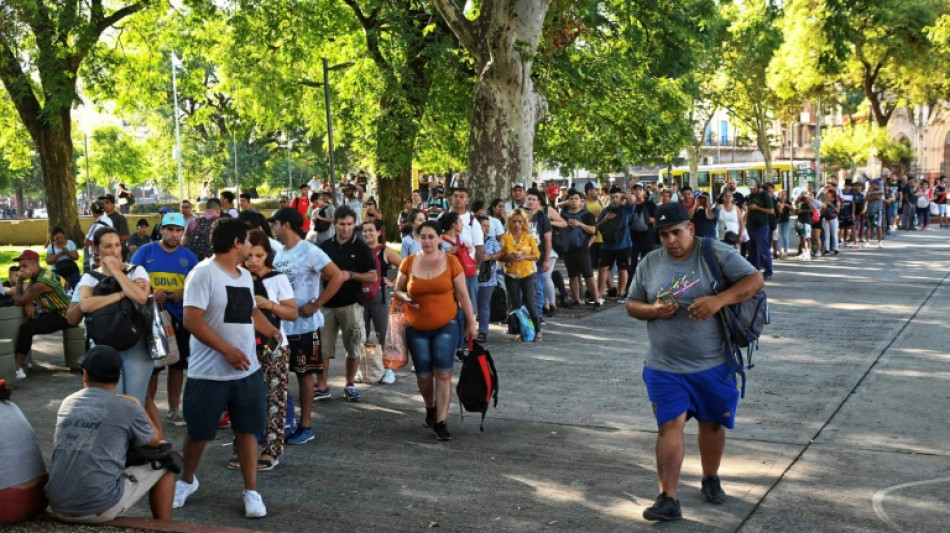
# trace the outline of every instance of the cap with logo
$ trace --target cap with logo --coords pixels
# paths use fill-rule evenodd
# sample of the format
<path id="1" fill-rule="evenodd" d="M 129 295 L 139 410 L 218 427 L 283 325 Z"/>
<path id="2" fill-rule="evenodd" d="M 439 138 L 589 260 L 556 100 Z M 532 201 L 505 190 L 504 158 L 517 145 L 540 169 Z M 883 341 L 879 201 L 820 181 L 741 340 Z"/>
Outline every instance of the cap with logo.
<path id="1" fill-rule="evenodd" d="M 660 205 L 656 210 L 654 215 L 655 219 L 655 227 L 658 229 L 676 225 L 690 220 L 689 214 L 684 205 L 678 202 L 673 202 Z"/>
<path id="2" fill-rule="evenodd" d="M 159 209 L 159 213 L 163 215 L 168 213 L 172 211 L 171 207 L 165 206 Z"/>
<path id="3" fill-rule="evenodd" d="M 165 214 L 162 219 L 161 224 L 163 226 L 178 226 L 184 228 L 185 226 L 185 221 L 183 216 L 181 213 L 171 212 Z"/>

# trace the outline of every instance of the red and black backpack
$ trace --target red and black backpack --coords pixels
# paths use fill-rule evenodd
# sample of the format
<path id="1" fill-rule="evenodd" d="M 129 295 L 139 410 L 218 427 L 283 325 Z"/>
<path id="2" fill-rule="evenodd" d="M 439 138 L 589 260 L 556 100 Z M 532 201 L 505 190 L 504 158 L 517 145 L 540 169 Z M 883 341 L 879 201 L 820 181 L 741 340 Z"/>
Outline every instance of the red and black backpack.
<path id="1" fill-rule="evenodd" d="M 481 421 L 480 430 L 484 432 L 484 420 L 488 409 L 492 401 L 497 408 L 498 379 L 497 372 L 491 355 L 484 347 L 477 343 L 471 342 L 467 355 L 463 355 L 462 368 L 460 372 L 456 391 L 459 399 L 460 411 L 481 412 Z M 461 415 L 464 420 L 464 412 Z"/>

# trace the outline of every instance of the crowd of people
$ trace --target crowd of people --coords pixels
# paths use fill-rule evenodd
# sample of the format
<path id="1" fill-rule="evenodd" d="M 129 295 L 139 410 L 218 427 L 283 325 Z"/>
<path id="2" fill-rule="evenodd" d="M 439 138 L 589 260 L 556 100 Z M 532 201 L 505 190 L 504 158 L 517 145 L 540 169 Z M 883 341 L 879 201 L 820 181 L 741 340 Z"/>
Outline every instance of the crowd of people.
<path id="1" fill-rule="evenodd" d="M 505 302 L 505 316 L 525 308 L 534 329 L 533 342 L 542 342 L 545 320 L 564 308 L 600 308 L 612 297 L 634 318 L 646 321 L 651 344 L 643 374 L 659 426 L 657 460 L 662 494 L 644 516 L 660 520 L 675 519 L 680 511 L 676 494 L 684 425 L 689 413 L 698 418 L 704 463 L 703 492 L 711 503 L 725 501 L 717 471 L 727 428 L 735 422 L 735 378 L 722 365 L 713 322 L 703 322 L 704 334 L 697 336 L 693 320 L 705 320 L 772 277 L 772 260 L 789 258 L 790 229 L 796 227 L 802 260 L 837 254 L 840 246 L 867 246 L 898 229 L 928 229 L 933 202 L 940 227 L 948 226 L 944 177 L 932 189 L 925 180 L 846 180 L 840 190 L 832 178 L 817 192 L 812 184 L 779 193 L 750 179 L 744 195 L 731 180 L 717 194 L 637 183 L 624 188 L 586 183 L 582 189 L 514 183 L 509 198 L 473 199 L 464 173 L 451 179 L 449 195 L 438 178 L 423 177 L 399 214 L 400 252 L 384 243 L 383 219 L 363 173 L 342 187 L 341 197 L 305 184 L 268 217 L 253 208 L 248 194 L 203 195 L 204 211 L 198 216 L 187 199 L 177 212 L 166 208 L 150 235 L 147 220 L 137 222 L 135 235 L 110 194 L 91 204 L 95 219 L 84 241 L 87 256 L 80 270 L 76 245 L 58 227 L 52 231 L 43 267 L 36 251 L 23 251 L 5 296 L 27 315 L 16 345 L 17 379 L 27 379 L 25 363 L 34 336 L 85 322 L 94 345 L 82 362 L 85 387 L 60 406 L 49 479 L 32 458 L 16 476 L 14 498 L 45 497 L 57 519 L 97 523 L 118 515 L 149 493 L 155 517 L 167 517 L 199 489 L 196 473 L 206 444 L 223 428 L 232 429 L 235 453 L 226 466 L 243 472 L 245 516 L 260 517 L 268 512 L 257 489 L 257 473 L 277 467 L 286 448 L 314 440 L 313 404 L 333 398 L 328 379 L 338 337 L 343 347 L 343 400 L 361 402 L 360 383 L 394 383 L 396 374 L 380 362 L 392 312 L 406 313 L 405 345 L 426 411 L 422 424 L 441 441 L 452 440 L 447 421 L 455 359 L 469 342 L 489 342 L 492 307 L 498 298 Z M 147 334 L 93 338 L 91 325 L 122 304 L 166 311 L 180 352 L 178 362 L 156 367 Z M 179 481 L 164 475 L 130 475 L 116 449 L 163 444 L 164 424 L 187 427 Z M 696 237 L 712 239 L 716 259 L 732 288 L 717 295 L 698 282 L 710 277 L 709 267 L 700 265 Z M 677 298 L 661 297 L 663 282 L 681 275 L 685 265 L 698 278 Z M 160 375 L 167 370 L 168 410 L 162 417 L 155 402 Z M 0 415 L 21 424 L 22 413 L 5 407 L 0 396 Z M 293 391 L 301 411 L 285 432 Z M 687 350 L 668 341 L 694 337 L 699 344 Z M 81 500 L 76 485 L 101 497 Z M 508 330 L 514 341 L 529 341 L 518 331 Z"/>

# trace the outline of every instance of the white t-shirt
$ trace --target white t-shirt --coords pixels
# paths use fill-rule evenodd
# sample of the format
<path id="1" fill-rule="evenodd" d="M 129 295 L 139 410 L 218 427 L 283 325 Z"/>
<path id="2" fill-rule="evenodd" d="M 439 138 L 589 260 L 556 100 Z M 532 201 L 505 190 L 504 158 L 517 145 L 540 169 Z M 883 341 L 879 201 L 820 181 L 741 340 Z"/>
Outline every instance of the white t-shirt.
<path id="1" fill-rule="evenodd" d="M 294 294 L 293 289 L 286 275 L 281 274 L 263 279 L 262 282 L 267 292 L 268 299 L 278 304 L 282 301 L 294 298 Z M 281 321 L 282 341 L 282 346 L 287 346 L 286 332 L 283 326 L 284 321 Z"/>
<path id="2" fill-rule="evenodd" d="M 256 372 L 260 367 L 256 353 L 255 333 L 252 317 L 255 302 L 251 273 L 239 267 L 237 276 L 232 275 L 213 260 L 206 260 L 198 264 L 189 274 L 185 283 L 183 304 L 185 308 L 192 307 L 204 310 L 203 318 L 213 332 L 245 354 L 250 361 L 249 368 L 243 371 L 234 369 L 222 354 L 201 342 L 196 336 L 191 335 L 188 377 L 216 381 L 229 381 L 242 379 Z"/>
<path id="3" fill-rule="evenodd" d="M 501 236 L 506 233 L 505 225 L 497 218 L 492 216 L 489 217 L 490 225 L 490 231 L 491 235 L 500 240 Z"/>
<path id="4" fill-rule="evenodd" d="M 293 288 L 295 301 L 298 308 L 319 297 L 321 290 L 321 272 L 332 261 L 323 250 L 307 241 L 303 240 L 290 249 L 284 248 L 275 254 L 273 264 L 275 269 L 285 274 Z M 323 315 L 320 311 L 309 317 L 300 317 L 295 321 L 282 321 L 282 330 L 289 335 L 296 335 L 313 332 L 324 325 Z"/>
<path id="5" fill-rule="evenodd" d="M 79 294 L 79 288 L 84 287 L 96 288 L 100 281 L 88 273 L 82 275 L 77 287 L 75 294 Z M 135 266 L 128 272 L 127 276 L 133 281 L 136 281 L 142 279 L 149 281 L 149 275 L 143 267 L 139 266 Z M 79 297 L 74 295 L 73 299 L 77 302 L 79 301 Z"/>

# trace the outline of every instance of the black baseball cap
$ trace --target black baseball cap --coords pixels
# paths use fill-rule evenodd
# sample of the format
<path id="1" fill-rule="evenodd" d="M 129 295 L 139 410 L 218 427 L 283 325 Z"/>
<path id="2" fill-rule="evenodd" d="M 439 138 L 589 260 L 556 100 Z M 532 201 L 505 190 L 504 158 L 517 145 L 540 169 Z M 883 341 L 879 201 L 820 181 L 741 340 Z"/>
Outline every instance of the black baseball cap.
<path id="1" fill-rule="evenodd" d="M 270 222 L 279 222 L 287 224 L 294 228 L 300 229 L 303 224 L 303 219 L 300 213 L 296 209 L 289 207 L 279 208 L 267 221 Z"/>
<path id="2" fill-rule="evenodd" d="M 118 382 L 121 374 L 122 366 L 122 359 L 118 352 L 112 347 L 103 345 L 98 345 L 91 348 L 85 355 L 80 363 L 81 367 L 89 376 L 94 381 L 102 383 L 113 383 Z"/>
<path id="3" fill-rule="evenodd" d="M 689 214 L 684 205 L 678 202 L 673 202 L 658 206 L 655 212 L 655 227 L 658 229 L 676 225 L 690 220 Z"/>
<path id="4" fill-rule="evenodd" d="M 104 201 L 108 201 L 114 204 L 116 203 L 116 200 L 113 194 L 107 194 L 102 196 L 98 197 L 98 200 Z"/>

